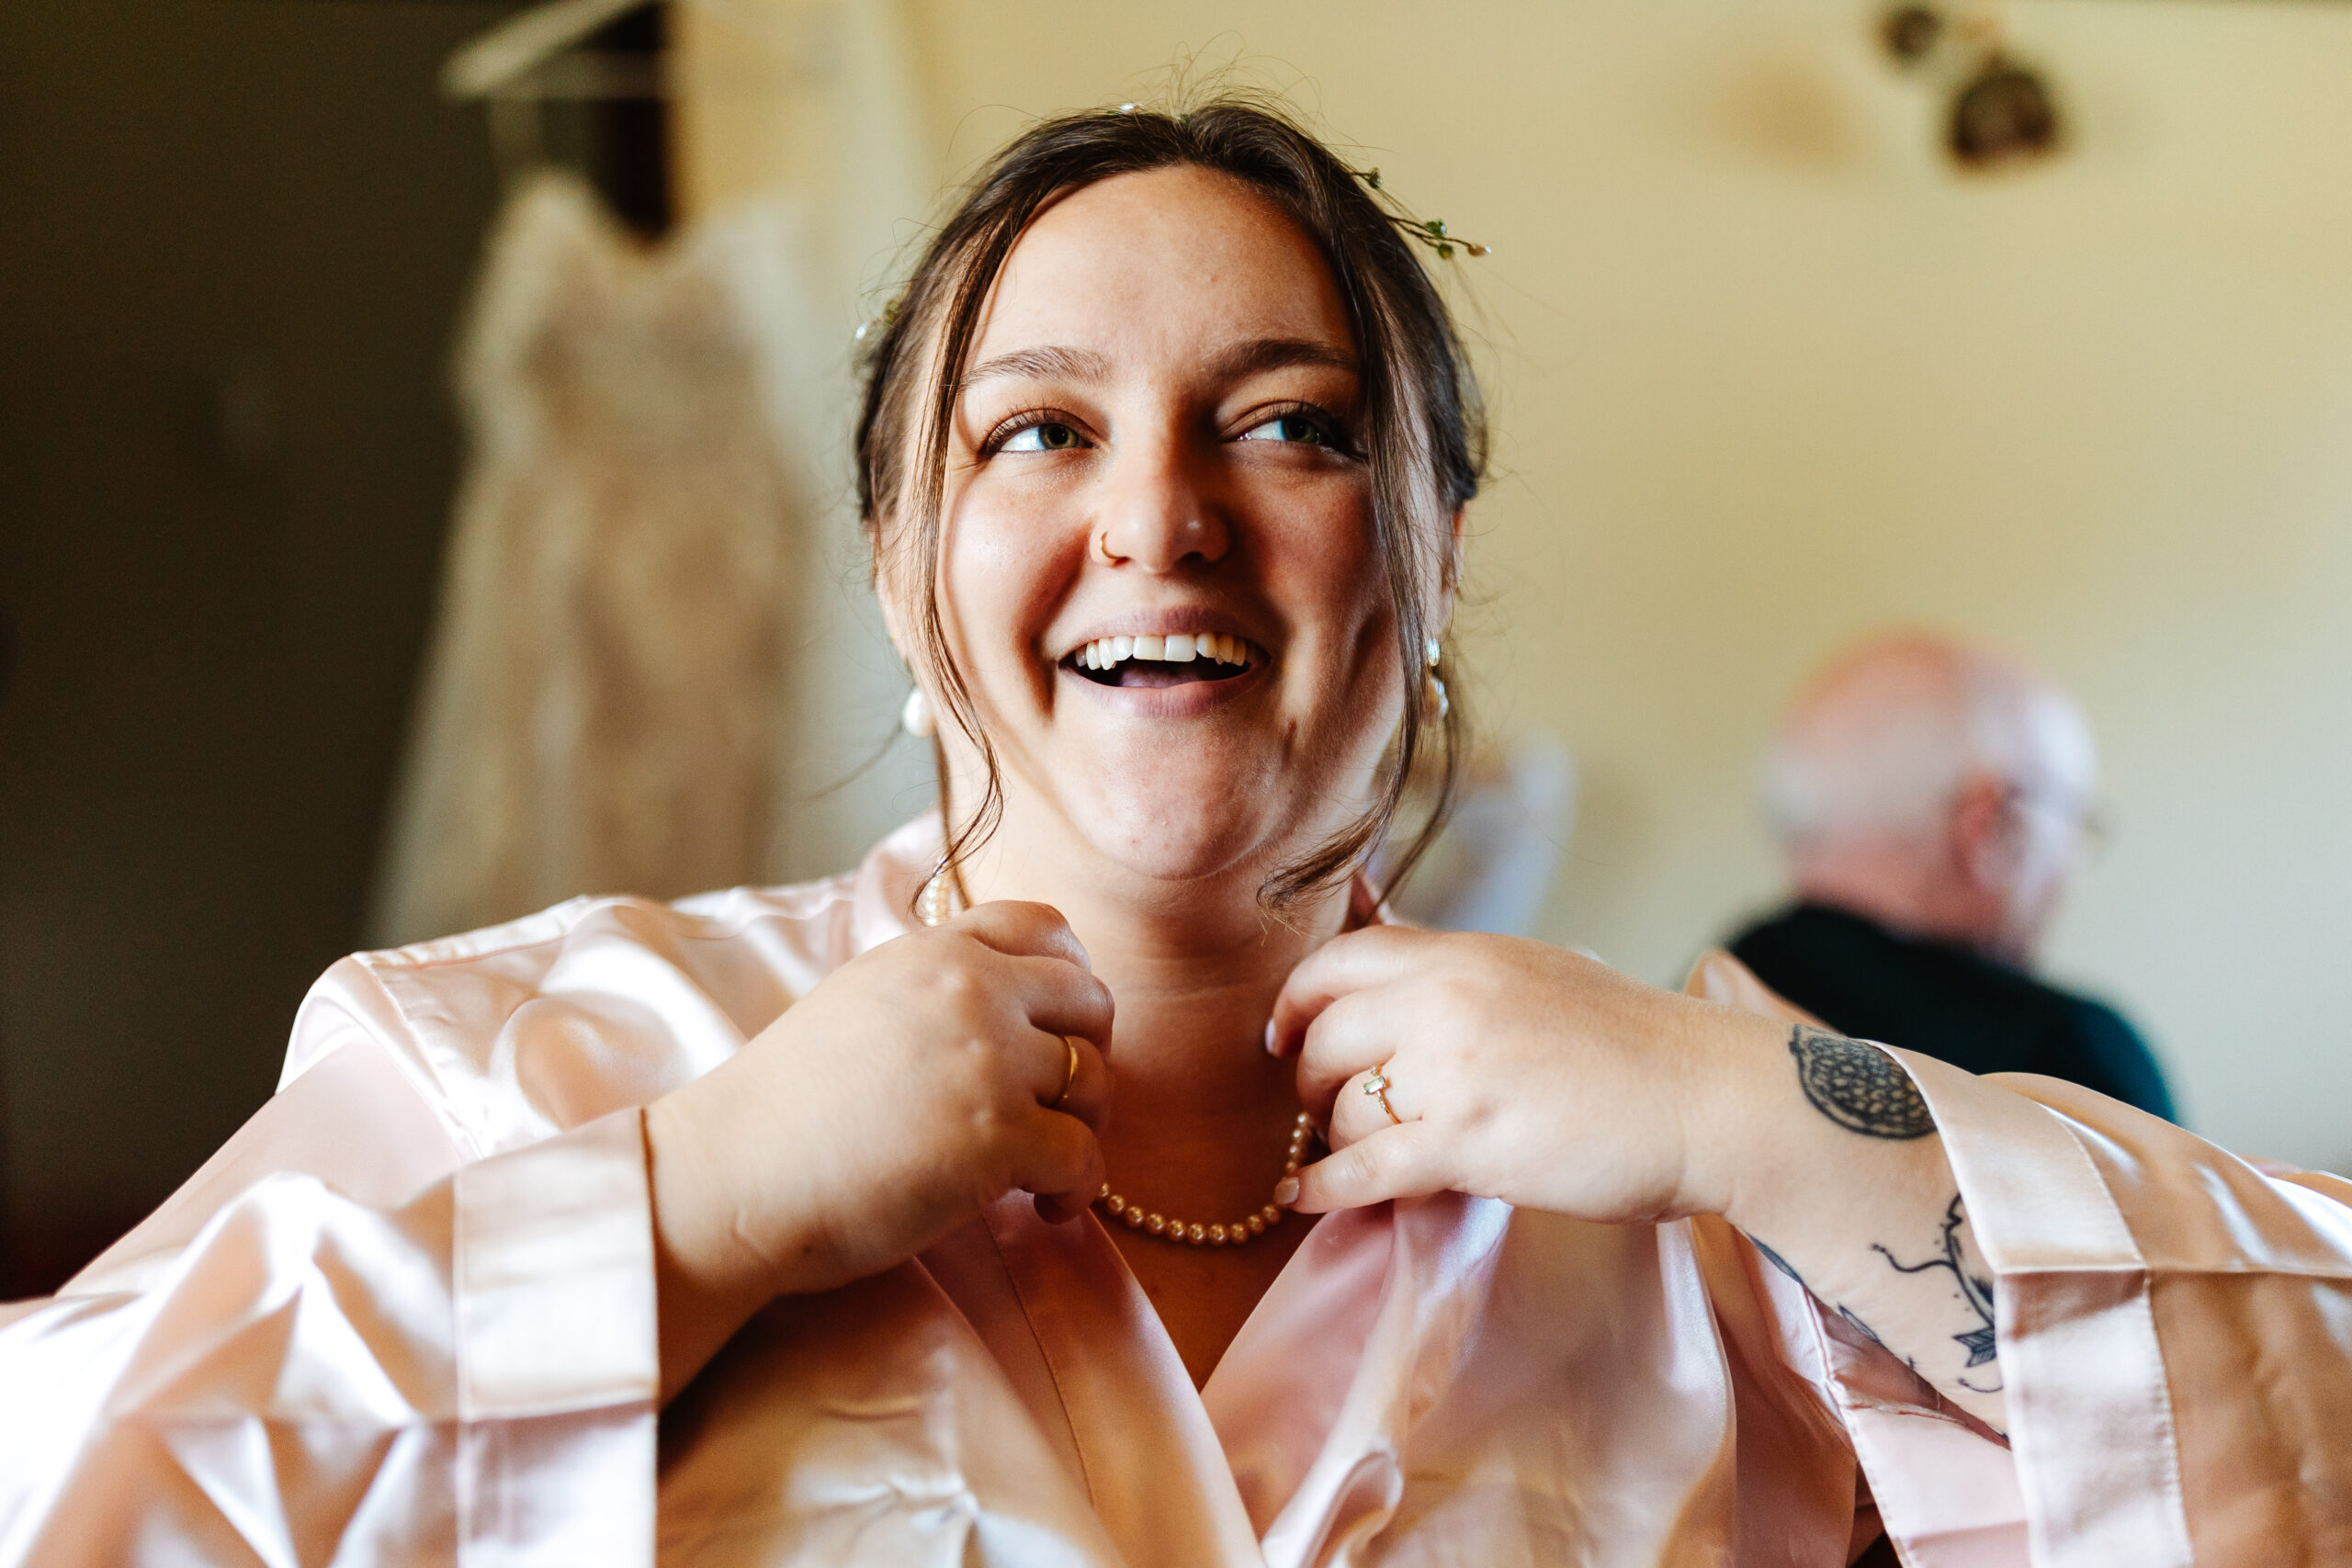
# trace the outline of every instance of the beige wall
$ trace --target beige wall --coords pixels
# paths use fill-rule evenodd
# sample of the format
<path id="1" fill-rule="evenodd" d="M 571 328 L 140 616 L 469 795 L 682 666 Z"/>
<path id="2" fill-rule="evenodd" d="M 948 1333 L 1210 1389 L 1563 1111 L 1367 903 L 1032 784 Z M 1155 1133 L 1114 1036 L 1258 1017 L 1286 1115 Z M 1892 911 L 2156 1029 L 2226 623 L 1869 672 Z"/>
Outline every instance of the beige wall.
<path id="1" fill-rule="evenodd" d="M 1498 480 L 1476 510 L 1471 651 L 1486 724 L 1559 732 L 1585 766 L 1585 810 L 1548 925 L 1648 979 L 1671 979 L 1699 945 L 1775 893 L 1776 866 L 1752 806 L 1753 759 L 1775 705 L 1808 665 L 1849 635 L 1887 620 L 1922 620 L 1981 634 L 2045 667 L 2083 697 L 2102 737 L 2120 839 L 2064 917 L 2051 966 L 2121 1001 L 2154 1034 L 2197 1125 L 2239 1146 L 2324 1164 L 2352 1160 L 2352 1019 L 2336 997 L 2352 940 L 2352 6 L 2060 2 L 2010 6 L 2015 41 L 2051 71 L 2074 118 L 2075 147 L 2055 165 L 1993 181 L 1958 178 L 1934 156 L 1928 96 L 1873 56 L 1861 0 L 1578 0 L 1566 4 L 1182 3 L 909 0 L 900 15 L 941 169 L 961 169 L 1036 112 L 1153 95 L 1171 62 L 1193 52 L 1289 87 L 1420 209 L 1498 247 L 1462 272 L 1501 434 Z"/>

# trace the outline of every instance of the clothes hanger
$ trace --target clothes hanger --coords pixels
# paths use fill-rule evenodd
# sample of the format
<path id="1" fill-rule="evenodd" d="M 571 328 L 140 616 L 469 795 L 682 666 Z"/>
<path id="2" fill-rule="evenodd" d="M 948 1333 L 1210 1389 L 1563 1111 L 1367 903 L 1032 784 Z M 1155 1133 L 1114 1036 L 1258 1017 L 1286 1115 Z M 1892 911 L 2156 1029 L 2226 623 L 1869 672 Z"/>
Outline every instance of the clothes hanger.
<path id="1" fill-rule="evenodd" d="M 614 20 L 657 0 L 547 0 L 503 20 L 463 44 L 447 58 L 441 72 L 441 85 L 446 96 L 459 100 L 662 96 L 658 73 L 635 73 L 613 68 L 640 57 L 572 54 L 577 46 Z M 563 58 L 594 62 L 589 67 L 551 77 L 545 68 Z"/>
<path id="2" fill-rule="evenodd" d="M 446 97 L 485 105 L 500 181 L 510 190 L 531 174 L 565 161 L 552 154 L 548 117 L 577 129 L 583 115 L 625 138 L 667 140 L 667 102 L 678 96 L 667 27 L 647 28 L 634 45 L 616 48 L 597 36 L 636 13 L 653 8 L 673 11 L 686 5 L 726 23 L 729 31 L 789 61 L 796 74 L 807 74 L 800 50 L 779 43 L 775 8 L 731 0 L 547 0 L 505 18 L 461 45 L 444 62 L 439 80 Z M 670 213 L 628 215 L 641 232 L 666 229 Z M 667 209 L 666 191 L 654 205 Z"/>
<path id="3" fill-rule="evenodd" d="M 690 6 L 727 19 L 752 37 L 775 32 L 775 18 L 764 9 L 732 0 L 547 0 L 504 19 L 460 46 L 444 62 L 440 81 L 445 95 L 454 99 L 646 97 L 673 96 L 667 79 L 658 69 L 648 69 L 648 57 L 579 50 L 579 46 L 613 21 L 650 5 Z"/>
<path id="4" fill-rule="evenodd" d="M 650 238 L 665 231 L 675 216 L 667 164 L 669 79 L 663 17 L 652 17 L 618 48 L 608 33 L 617 22 L 648 9 L 656 0 L 548 0 L 510 17 L 460 46 L 444 62 L 439 83 L 449 99 L 483 103 L 501 185 L 510 192 L 545 168 L 587 160 L 584 173 L 633 228 Z M 617 187 L 608 167 L 613 148 L 635 149 Z M 572 157 L 559 156 L 550 137 L 550 115 L 557 120 L 555 141 L 574 143 Z"/>

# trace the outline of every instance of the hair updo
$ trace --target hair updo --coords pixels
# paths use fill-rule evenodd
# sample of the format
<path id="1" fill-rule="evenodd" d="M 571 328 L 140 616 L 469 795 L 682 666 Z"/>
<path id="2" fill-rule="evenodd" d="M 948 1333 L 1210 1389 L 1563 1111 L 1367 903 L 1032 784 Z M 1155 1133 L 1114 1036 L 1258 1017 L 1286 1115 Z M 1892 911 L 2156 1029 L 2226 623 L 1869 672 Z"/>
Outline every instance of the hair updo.
<path id="1" fill-rule="evenodd" d="M 910 549 L 905 582 L 918 615 L 906 629 L 953 719 L 978 748 L 989 775 L 984 798 L 961 828 L 948 816 L 948 868 L 991 831 L 1001 811 L 1001 782 L 993 748 L 978 723 L 970 692 L 949 655 L 938 602 L 941 513 L 956 392 L 975 344 L 982 309 L 1003 264 L 1032 220 L 1057 197 L 1118 175 L 1194 166 L 1235 178 L 1271 199 L 1317 243 L 1345 304 L 1360 362 L 1374 527 L 1385 570 L 1405 697 L 1403 726 L 1384 760 L 1377 803 L 1359 819 L 1269 875 L 1260 897 L 1276 912 L 1349 876 L 1379 847 L 1417 775 L 1430 784 L 1429 818 L 1386 864 L 1385 896 L 1407 874 L 1442 827 L 1455 790 L 1463 737 L 1458 705 L 1431 719 L 1419 702 L 1432 591 L 1453 585 L 1452 515 L 1478 490 L 1487 457 L 1480 397 L 1452 317 L 1396 214 L 1317 138 L 1273 107 L 1227 96 L 1178 113 L 1131 107 L 1076 114 L 1044 122 L 1010 143 L 985 166 L 929 245 L 870 346 L 856 447 L 860 514 L 876 566 Z"/>

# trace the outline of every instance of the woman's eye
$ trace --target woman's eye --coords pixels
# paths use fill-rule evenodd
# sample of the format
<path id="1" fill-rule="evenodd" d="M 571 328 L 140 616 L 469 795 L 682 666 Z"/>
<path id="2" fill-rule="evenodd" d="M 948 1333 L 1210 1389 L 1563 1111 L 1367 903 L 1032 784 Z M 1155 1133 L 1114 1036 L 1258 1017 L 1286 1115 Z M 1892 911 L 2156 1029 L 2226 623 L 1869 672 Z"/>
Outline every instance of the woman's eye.
<path id="1" fill-rule="evenodd" d="M 1022 428 L 1006 438 L 998 450 L 1004 452 L 1067 451 L 1080 447 L 1083 442 L 1078 432 L 1069 425 L 1056 422 L 1045 422 Z"/>
<path id="2" fill-rule="evenodd" d="M 1317 423 L 1304 414 L 1291 413 L 1270 419 L 1244 433 L 1239 440 L 1273 441 L 1317 446 L 1332 446 L 1329 434 Z"/>

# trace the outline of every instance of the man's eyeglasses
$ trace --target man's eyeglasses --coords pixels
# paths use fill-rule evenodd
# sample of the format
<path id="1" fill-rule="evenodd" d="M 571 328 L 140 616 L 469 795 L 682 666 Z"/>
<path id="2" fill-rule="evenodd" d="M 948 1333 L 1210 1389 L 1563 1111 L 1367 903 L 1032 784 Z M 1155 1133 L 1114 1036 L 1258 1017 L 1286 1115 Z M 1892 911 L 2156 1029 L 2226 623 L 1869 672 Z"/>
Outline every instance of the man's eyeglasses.
<path id="1" fill-rule="evenodd" d="M 2031 785 L 2011 783 L 2007 786 L 2006 798 L 2011 806 L 2043 813 L 2064 823 L 2075 832 L 2086 861 L 2096 863 L 2107 853 L 2113 840 L 2112 813 L 2106 803 L 2046 785 Z"/>

